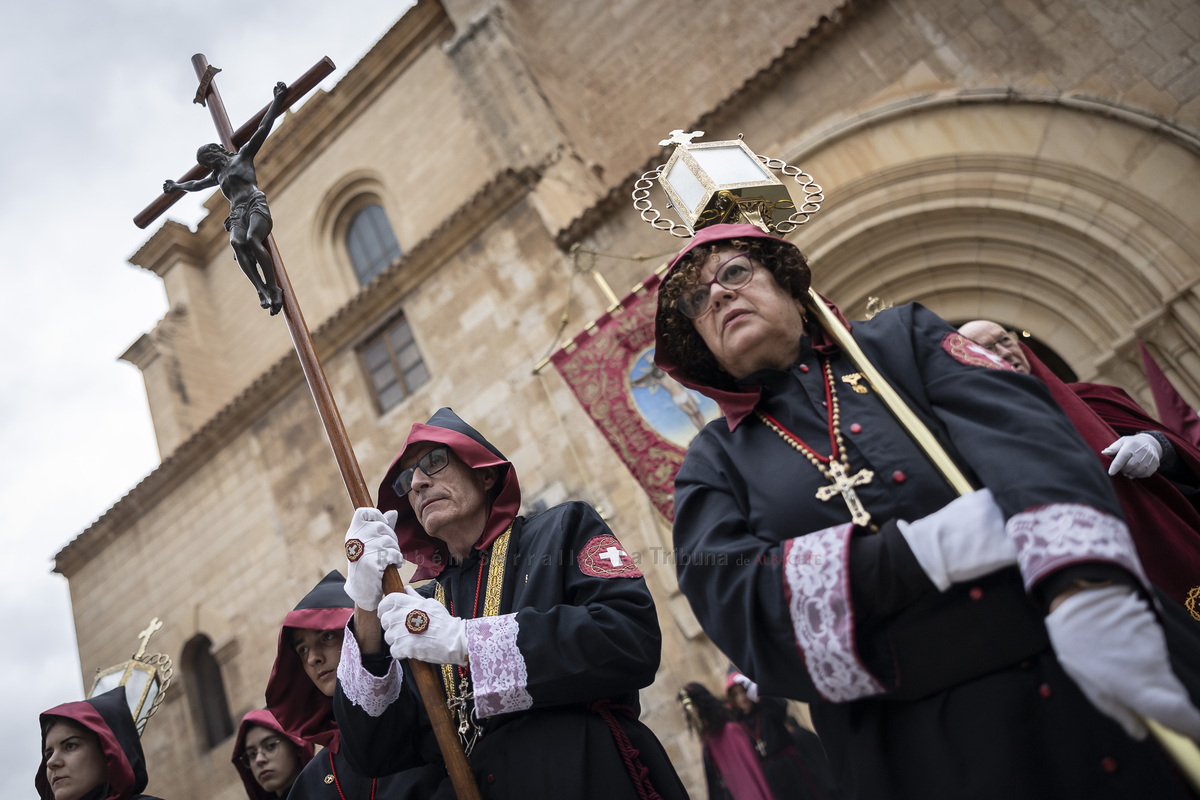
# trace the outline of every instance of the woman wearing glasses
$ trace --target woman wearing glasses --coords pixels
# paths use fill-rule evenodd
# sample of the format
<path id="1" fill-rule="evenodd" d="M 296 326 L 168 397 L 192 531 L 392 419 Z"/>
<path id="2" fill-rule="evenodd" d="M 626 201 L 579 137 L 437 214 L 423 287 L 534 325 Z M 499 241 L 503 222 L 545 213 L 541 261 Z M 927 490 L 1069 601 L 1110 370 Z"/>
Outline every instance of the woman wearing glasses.
<path id="1" fill-rule="evenodd" d="M 798 248 L 746 224 L 704 228 L 672 263 L 658 295 L 655 362 L 678 381 L 717 400 L 726 415 L 696 436 L 676 477 L 674 533 L 679 584 L 708 635 L 764 693 L 806 701 L 842 788 L 852 798 L 1107 798 L 1188 796 L 1162 752 L 1147 738 L 1141 716 L 1151 716 L 1191 737 L 1200 737 L 1200 714 L 1171 668 L 1140 564 L 1106 475 L 1046 392 L 917 304 L 892 308 L 851 327 L 851 336 L 979 490 L 959 498 L 880 400 L 876 389 L 807 313 L 809 268 Z"/>
<path id="2" fill-rule="evenodd" d="M 268 800 L 285 797 L 304 766 L 313 758 L 314 746 L 298 736 L 287 734 L 267 709 L 259 709 L 247 713 L 242 721 L 236 738 L 232 761 L 242 779 L 250 800 Z"/>

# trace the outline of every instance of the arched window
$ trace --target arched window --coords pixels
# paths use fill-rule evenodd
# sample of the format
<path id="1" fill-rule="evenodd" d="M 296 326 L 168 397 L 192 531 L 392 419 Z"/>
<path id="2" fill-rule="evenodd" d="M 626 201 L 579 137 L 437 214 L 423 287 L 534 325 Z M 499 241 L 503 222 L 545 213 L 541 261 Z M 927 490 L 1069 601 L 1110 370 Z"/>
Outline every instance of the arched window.
<path id="1" fill-rule="evenodd" d="M 383 208 L 377 204 L 370 204 L 356 212 L 347 229 L 346 238 L 346 247 L 360 285 L 365 286 L 396 259 L 402 251 Z"/>
<path id="2" fill-rule="evenodd" d="M 191 639 L 183 648 L 183 669 L 189 702 L 202 744 L 208 749 L 215 747 L 233 733 L 233 724 L 219 664 L 213 654 L 211 640 L 205 634 L 199 634 Z"/>

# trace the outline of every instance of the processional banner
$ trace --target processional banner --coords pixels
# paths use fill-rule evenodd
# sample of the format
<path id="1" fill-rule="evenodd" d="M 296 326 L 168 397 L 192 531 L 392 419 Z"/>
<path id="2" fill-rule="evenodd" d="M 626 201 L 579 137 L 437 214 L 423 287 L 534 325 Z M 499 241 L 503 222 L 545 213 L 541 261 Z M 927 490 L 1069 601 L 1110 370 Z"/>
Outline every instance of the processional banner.
<path id="1" fill-rule="evenodd" d="M 654 274 L 622 299 L 618 306 L 598 318 L 550 358 L 590 417 L 662 514 L 672 521 L 674 479 L 690 441 L 708 422 L 721 416 L 716 403 L 672 379 L 654 364 L 654 320 L 659 277 Z"/>

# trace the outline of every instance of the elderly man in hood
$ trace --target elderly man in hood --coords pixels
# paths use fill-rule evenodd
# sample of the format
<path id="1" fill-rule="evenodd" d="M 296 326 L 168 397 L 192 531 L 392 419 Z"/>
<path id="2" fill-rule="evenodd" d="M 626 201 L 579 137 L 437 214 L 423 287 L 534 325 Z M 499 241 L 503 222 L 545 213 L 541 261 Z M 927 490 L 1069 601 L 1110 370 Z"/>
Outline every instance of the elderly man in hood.
<path id="1" fill-rule="evenodd" d="M 660 659 L 661 640 L 654 604 L 637 563 L 590 505 L 571 501 L 527 518 L 519 516 L 520 491 L 515 469 L 499 450 L 449 409 L 443 407 L 425 424 L 416 424 L 379 488 L 378 509 L 357 509 L 345 539 L 349 569 L 346 589 L 358 607 L 339 664 L 335 710 L 348 756 L 367 774 L 385 773 L 418 760 L 432 733 L 407 665 L 408 658 L 438 664 L 469 762 L 483 797 L 680 798 L 687 796 L 659 741 L 639 720 L 638 690 L 652 682 Z M 418 567 L 412 580 L 432 579 L 423 587 L 382 597 L 382 570 L 406 559 Z M 448 778 L 435 796 L 453 796 Z"/>

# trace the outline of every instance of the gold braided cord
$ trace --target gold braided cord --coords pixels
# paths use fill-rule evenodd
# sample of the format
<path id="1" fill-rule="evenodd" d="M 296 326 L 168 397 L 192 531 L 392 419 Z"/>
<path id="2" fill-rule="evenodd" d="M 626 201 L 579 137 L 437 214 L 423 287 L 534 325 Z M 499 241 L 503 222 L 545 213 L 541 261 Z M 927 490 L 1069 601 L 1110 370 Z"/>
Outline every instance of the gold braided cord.
<path id="1" fill-rule="evenodd" d="M 507 561 L 507 551 L 512 525 L 510 524 L 508 528 L 491 546 L 487 590 L 486 588 L 483 616 L 497 616 L 499 612 L 501 599 L 501 589 L 503 585 L 504 573 Z M 494 592 L 492 586 L 496 587 Z"/>
<path id="2" fill-rule="evenodd" d="M 483 616 L 495 616 L 499 614 L 500 603 L 504 579 L 504 571 L 507 560 L 507 550 L 512 529 L 511 523 L 506 530 L 491 545 L 487 588 L 485 592 Z M 448 701 L 448 705 L 453 706 L 458 694 L 454 679 L 454 665 L 442 664 L 441 669 L 443 685 Z M 434 599 L 448 609 L 444 586 L 435 580 Z"/>

